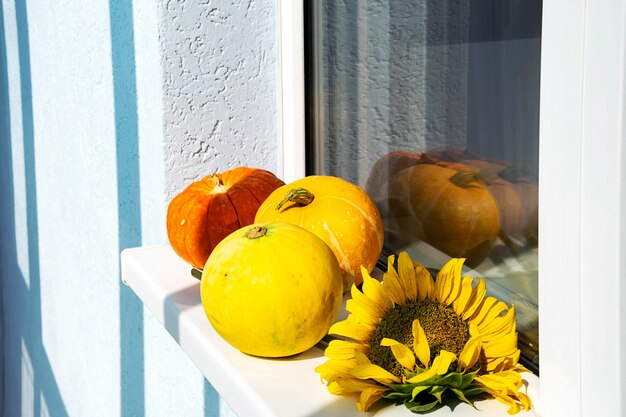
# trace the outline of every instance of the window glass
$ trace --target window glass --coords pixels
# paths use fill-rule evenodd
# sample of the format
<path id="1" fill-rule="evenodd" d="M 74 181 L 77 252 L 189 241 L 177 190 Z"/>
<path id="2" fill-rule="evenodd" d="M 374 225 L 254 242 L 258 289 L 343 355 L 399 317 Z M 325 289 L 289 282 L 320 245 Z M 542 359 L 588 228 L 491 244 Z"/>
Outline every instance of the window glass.
<path id="1" fill-rule="evenodd" d="M 376 202 L 385 226 L 385 255 L 405 251 L 428 268 L 438 269 L 451 257 L 466 257 L 467 274 L 485 276 L 492 294 L 516 306 L 520 344 L 526 365 L 538 370 L 538 319 L 537 308 L 539 93 L 542 0 L 464 0 L 326 1 L 305 1 L 308 173 L 340 176 L 364 188 Z"/>

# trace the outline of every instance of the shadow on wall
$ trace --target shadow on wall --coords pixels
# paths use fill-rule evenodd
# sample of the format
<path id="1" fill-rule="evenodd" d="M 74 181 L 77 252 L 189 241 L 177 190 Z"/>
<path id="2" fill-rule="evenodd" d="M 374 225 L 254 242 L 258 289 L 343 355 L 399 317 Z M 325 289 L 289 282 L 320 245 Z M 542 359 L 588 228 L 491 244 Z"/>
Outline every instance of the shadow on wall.
<path id="1" fill-rule="evenodd" d="M 138 126 L 133 23 L 132 0 L 109 0 L 109 11 L 111 38 L 111 51 L 115 121 L 117 178 L 118 218 L 118 244 L 120 250 L 141 245 L 141 218 L 138 149 Z M 142 305 L 130 289 L 119 279 L 120 371 L 120 416 L 145 416 L 144 328 Z"/>
<path id="2" fill-rule="evenodd" d="M 119 246 L 120 250 L 141 245 L 141 218 L 138 121 L 135 50 L 134 41 L 132 0 L 109 0 L 115 119 L 118 203 L 119 222 L 118 226 Z M 141 303 L 129 287 L 125 286 L 120 279 L 119 305 L 121 368 L 121 416 L 145 416 L 145 382 L 143 333 L 143 309 Z M 219 417 L 219 398 L 212 386 L 205 381 L 203 390 L 204 394 L 204 417 Z"/>
<path id="3" fill-rule="evenodd" d="M 16 0 L 15 5 L 19 62 L 22 119 L 21 126 L 23 137 L 26 201 L 26 224 L 28 244 L 28 270 L 26 274 L 20 269 L 17 260 L 15 213 L 15 196 L 13 184 L 13 165 L 11 135 L 10 104 L 8 94 L 8 70 L 3 5 L 0 4 L 0 66 L 2 134 L 0 144 L 0 184 L 2 231 L 0 244 L 2 249 L 1 254 L 3 297 L 10 293 L 11 305 L 20 306 L 19 310 L 9 308 L 4 302 L 2 314 L 5 330 L 3 344 L 3 415 L 19 416 L 31 411 L 21 409 L 22 404 L 32 403 L 34 416 L 42 415 L 42 398 L 49 413 L 62 417 L 68 415 L 41 339 L 42 326 L 38 231 L 33 119 L 28 21 L 25 0 Z"/>
<path id="4" fill-rule="evenodd" d="M 15 0 L 15 8 L 21 104 L 16 99 L 12 106 L 20 106 L 21 114 L 20 126 L 11 126 L 11 103 L 9 97 L 7 52 L 4 16 L 4 4 L 0 3 L 0 252 L 3 339 L 2 344 L 2 391 L 0 408 L 5 416 L 35 415 L 50 415 L 66 417 L 68 413 L 42 340 L 41 282 L 35 148 L 28 15 L 26 0 Z M 118 240 L 120 249 L 141 245 L 141 219 L 138 148 L 138 128 L 132 0 L 110 0 L 109 7 L 110 14 L 116 138 L 118 208 Z M 141 417 L 145 415 L 145 385 L 143 331 L 143 307 L 139 300 L 120 280 L 119 292 L 121 416 Z M 15 160 L 13 142 L 23 140 L 23 154 L 26 225 L 16 225 L 16 191 L 14 187 L 13 167 L 23 165 Z M 204 383 L 205 416 L 219 416 L 219 400 L 211 385 Z M 23 271 L 18 262 L 18 239 L 23 239 L 22 230 L 27 239 L 28 271 Z M 11 138 L 12 130 L 23 133 L 21 138 Z"/>

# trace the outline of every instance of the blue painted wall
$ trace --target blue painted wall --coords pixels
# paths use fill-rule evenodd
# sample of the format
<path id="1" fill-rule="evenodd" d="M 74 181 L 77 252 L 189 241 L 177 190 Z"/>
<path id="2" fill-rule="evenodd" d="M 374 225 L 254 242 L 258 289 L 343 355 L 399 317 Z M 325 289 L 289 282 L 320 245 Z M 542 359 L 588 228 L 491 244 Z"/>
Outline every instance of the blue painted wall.
<path id="1" fill-rule="evenodd" d="M 164 217 L 170 195 L 186 183 L 217 168 L 225 169 L 235 161 L 273 169 L 277 164 L 275 96 L 275 4 L 271 1 L 255 2 L 235 1 L 208 10 L 204 1 L 173 2 L 144 0 L 118 0 L 47 2 L 35 0 L 0 0 L 0 269 L 2 368 L 0 405 L 3 416 L 204 416 L 228 416 L 234 414 L 156 320 L 120 278 L 119 252 L 126 247 L 166 243 Z M 246 156 L 241 147 L 257 150 Z M 200 111 L 194 100 L 203 101 Z"/>

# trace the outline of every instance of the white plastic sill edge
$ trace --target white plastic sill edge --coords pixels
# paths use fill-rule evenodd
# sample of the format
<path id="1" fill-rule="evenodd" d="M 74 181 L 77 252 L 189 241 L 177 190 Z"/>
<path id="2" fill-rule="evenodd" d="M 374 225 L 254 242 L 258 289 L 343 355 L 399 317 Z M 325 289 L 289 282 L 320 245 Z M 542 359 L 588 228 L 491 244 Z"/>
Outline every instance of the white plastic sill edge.
<path id="1" fill-rule="evenodd" d="M 180 259 L 168 245 L 126 249 L 122 253 L 122 279 L 131 288 L 171 335 L 217 391 L 239 416 L 280 417 L 294 417 L 405 416 L 414 415 L 405 408 L 392 406 L 362 414 L 355 408 L 355 398 L 334 396 L 330 394 L 313 369 L 325 361 L 322 350 L 316 346 L 299 355 L 285 359 L 263 359 L 243 354 L 225 342 L 213 329 L 206 317 L 201 304 L 199 292 L 199 281 L 191 276 L 189 265 Z M 462 417 L 507 415 L 506 406 L 494 400 L 486 400 L 476 404 L 478 411 L 466 404 L 456 405 L 454 412 L 447 406 L 428 414 L 435 417 L 451 415 Z M 538 402 L 539 379 L 531 374 L 525 374 L 524 378 L 528 383 L 528 393 L 534 402 Z M 538 416 L 535 411 L 519 415 Z"/>

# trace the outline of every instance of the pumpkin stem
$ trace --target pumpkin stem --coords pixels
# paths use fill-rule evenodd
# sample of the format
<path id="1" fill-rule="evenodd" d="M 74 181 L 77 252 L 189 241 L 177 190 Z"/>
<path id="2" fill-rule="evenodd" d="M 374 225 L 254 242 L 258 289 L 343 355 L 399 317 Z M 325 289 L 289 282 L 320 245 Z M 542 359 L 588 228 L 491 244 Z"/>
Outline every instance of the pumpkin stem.
<path id="1" fill-rule="evenodd" d="M 311 203 L 314 199 L 314 195 L 307 190 L 303 188 L 293 189 L 289 190 L 284 199 L 280 202 L 276 208 L 276 210 L 280 210 L 285 203 L 289 202 L 294 202 L 302 206 L 305 206 Z"/>
<path id="2" fill-rule="evenodd" d="M 201 280 L 202 275 L 202 271 L 196 268 L 192 268 L 191 271 L 191 273 L 192 277 L 197 278 L 195 279 Z"/>
<path id="3" fill-rule="evenodd" d="M 449 181 L 458 186 L 464 188 L 468 188 L 471 183 L 478 181 L 483 181 L 480 172 L 476 171 L 457 171 L 453 176 L 449 178 Z"/>
<path id="4" fill-rule="evenodd" d="M 267 228 L 262 226 L 253 226 L 247 231 L 246 236 L 249 239 L 255 239 L 264 236 L 267 232 Z"/>

